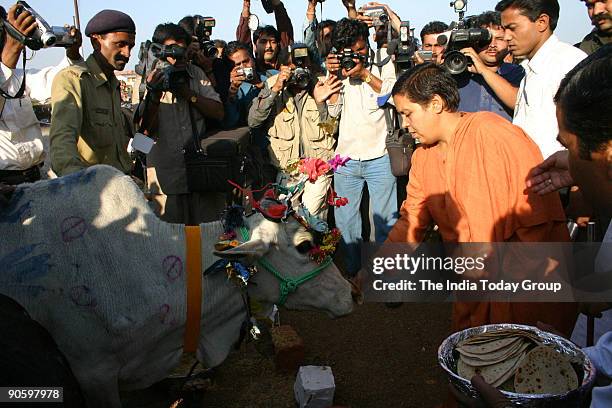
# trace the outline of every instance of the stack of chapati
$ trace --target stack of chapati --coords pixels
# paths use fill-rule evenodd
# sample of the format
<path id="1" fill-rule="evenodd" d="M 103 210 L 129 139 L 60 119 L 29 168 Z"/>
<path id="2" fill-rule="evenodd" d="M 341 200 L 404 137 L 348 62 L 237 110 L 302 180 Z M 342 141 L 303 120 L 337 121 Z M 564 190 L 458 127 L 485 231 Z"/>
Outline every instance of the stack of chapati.
<path id="1" fill-rule="evenodd" d="M 487 383 L 507 391 L 528 394 L 562 394 L 578 387 L 578 378 L 568 359 L 563 355 L 551 347 L 541 345 L 539 338 L 532 332 L 521 330 L 507 329 L 478 334 L 459 343 L 455 350 L 460 354 L 457 363 L 457 373 L 462 377 L 469 380 L 476 374 L 481 375 Z"/>

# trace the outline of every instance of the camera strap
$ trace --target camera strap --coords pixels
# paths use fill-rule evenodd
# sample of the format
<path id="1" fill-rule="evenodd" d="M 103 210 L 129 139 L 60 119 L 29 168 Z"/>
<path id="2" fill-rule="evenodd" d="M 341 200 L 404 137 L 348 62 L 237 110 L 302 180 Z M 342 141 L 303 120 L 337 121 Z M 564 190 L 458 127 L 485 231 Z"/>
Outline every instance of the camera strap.
<path id="1" fill-rule="evenodd" d="M 26 86 L 26 50 L 24 47 L 23 52 L 23 57 L 22 55 L 23 61 L 23 67 L 22 72 L 23 70 L 23 76 L 21 84 L 19 89 L 16 94 L 12 96 L 0 88 L 0 96 L 6 99 L 21 99 L 23 96 L 25 92 Z"/>
<path id="2" fill-rule="evenodd" d="M 379 68 L 380 73 L 382 74 L 382 67 L 388 63 L 391 59 L 392 55 L 389 55 L 384 59 L 381 62 L 381 58 L 380 54 L 381 50 L 377 49 L 375 53 L 372 49 L 371 51 L 371 55 L 372 65 L 373 65 Z"/>
<path id="3" fill-rule="evenodd" d="M 192 139 L 194 147 L 194 152 L 199 154 L 203 152 L 202 150 L 201 143 L 202 138 L 201 137 L 200 132 L 198 132 L 196 123 L 193 111 L 193 107 L 191 106 L 190 102 L 187 102 L 189 105 L 188 109 L 190 120 L 192 132 L 193 139 Z"/>

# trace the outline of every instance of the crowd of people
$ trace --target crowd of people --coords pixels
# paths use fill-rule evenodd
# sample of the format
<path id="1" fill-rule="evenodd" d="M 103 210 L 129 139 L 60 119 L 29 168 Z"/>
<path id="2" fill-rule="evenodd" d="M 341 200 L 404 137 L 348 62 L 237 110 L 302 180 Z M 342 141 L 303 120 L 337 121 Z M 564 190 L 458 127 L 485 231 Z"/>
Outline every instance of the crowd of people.
<path id="1" fill-rule="evenodd" d="M 120 105 L 120 85 L 114 73 L 124 69 L 132 54 L 137 27 L 130 15 L 114 10 L 102 10 L 87 23 L 84 33 L 90 40 L 94 51 L 86 60 L 79 54 L 81 34 L 72 28 L 73 41 L 60 65 L 29 73 L 23 87 L 24 72 L 16 68 L 25 45 L 3 31 L 2 44 L 0 143 L 0 183 L 15 185 L 39 180 L 42 162 L 48 157 L 55 175 L 64 176 L 96 164 L 105 164 L 141 178 L 156 214 L 167 222 L 193 224 L 218 219 L 231 197 L 223 191 L 193 191 L 189 184 L 184 152 L 194 138 L 223 130 L 248 129 L 250 142 L 264 169 L 263 181 L 289 188 L 304 183 L 298 200 L 312 216 L 332 221 L 342 234 L 341 249 L 344 273 L 359 286 L 360 251 L 363 241 L 421 243 L 434 224 L 443 242 L 569 242 L 567 219 L 586 216 L 597 220 L 603 242 L 612 242 L 612 111 L 612 0 L 582 0 L 595 27 L 578 45 L 565 44 L 554 34 L 561 10 L 558 0 L 500 0 L 494 9 L 470 18 L 470 27 L 486 29 L 491 35 L 485 44 L 475 42 L 459 49 L 469 60 L 466 70 L 451 73 L 444 61 L 448 46 L 438 39 L 457 27 L 438 21 L 428 22 L 411 42 L 410 68 L 397 64 L 402 19 L 388 4 L 370 3 L 358 9 L 354 0 L 342 0 L 348 15 L 337 21 L 316 19 L 317 0 L 307 0 L 301 43 L 296 40 L 292 21 L 281 0 L 269 0 L 277 26 L 252 27 L 251 0 L 244 0 L 233 42 L 213 39 L 208 19 L 195 14 L 157 26 L 143 54 L 154 53 L 153 63 L 143 65 L 144 92 L 136 112 L 126 112 Z M 611 304 L 454 303 L 452 330 L 492 323 L 549 324 L 570 338 L 580 312 L 604 316 L 599 326 L 612 331 Z M 411 171 L 403 177 L 394 177 L 387 142 L 393 130 L 390 109 L 416 143 L 407 152 Z M 612 333 L 606 332 L 588 353 L 609 385 L 612 374 Z M 52 102 L 49 151 L 45 151 L 40 127 L 32 109 L 32 99 Z M 342 164 L 305 182 L 294 166 L 302 159 L 318 159 L 325 164 L 337 158 Z M 2 18 L 27 36 L 36 26 L 35 18 L 15 5 L 3 12 Z M 127 145 L 136 132 L 155 141 L 149 151 L 134 157 Z M 612 405 L 612 386 L 594 390 L 592 408 Z M 612 258 L 602 251 L 599 273 L 611 273 Z M 477 387 L 499 404 L 505 404 L 477 378 Z M 373 7 L 382 11 L 388 19 L 378 19 L 363 11 Z M 139 175 L 137 161 L 142 161 L 147 169 Z M 343 205 L 334 205 L 333 197 L 345 198 Z"/>

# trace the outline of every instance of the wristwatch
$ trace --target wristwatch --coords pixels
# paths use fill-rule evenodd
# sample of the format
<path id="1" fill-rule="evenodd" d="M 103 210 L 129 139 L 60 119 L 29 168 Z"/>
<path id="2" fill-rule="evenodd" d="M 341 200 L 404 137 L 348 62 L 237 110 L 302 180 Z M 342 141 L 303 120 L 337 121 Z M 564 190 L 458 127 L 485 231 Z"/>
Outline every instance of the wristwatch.
<path id="1" fill-rule="evenodd" d="M 372 81 L 372 75 L 369 71 L 368 74 L 364 80 L 365 83 L 368 84 Z"/>
<path id="2" fill-rule="evenodd" d="M 192 103 L 196 103 L 197 101 L 197 94 L 194 93 L 191 97 L 190 95 L 189 101 Z"/>

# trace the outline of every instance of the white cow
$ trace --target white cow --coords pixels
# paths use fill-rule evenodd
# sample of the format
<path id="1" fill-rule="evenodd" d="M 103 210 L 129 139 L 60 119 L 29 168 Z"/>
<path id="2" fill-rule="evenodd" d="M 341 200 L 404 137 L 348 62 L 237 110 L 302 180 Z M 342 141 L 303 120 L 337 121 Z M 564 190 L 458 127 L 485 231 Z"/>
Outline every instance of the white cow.
<path id="1" fill-rule="evenodd" d="M 120 407 L 119 391 L 144 388 L 166 377 L 181 358 L 186 315 L 185 252 L 184 225 L 163 223 L 151 212 L 141 193 L 129 177 L 108 166 L 95 166 L 74 175 L 18 187 L 7 207 L 0 208 L 0 292 L 15 299 L 49 331 L 68 360 L 91 407 Z M 237 338 L 246 313 L 239 290 L 221 273 L 206 274 L 203 280 L 203 295 L 198 358 L 209 368 L 223 362 Z M 251 233 L 251 240 L 234 251 L 264 258 L 286 276 L 295 277 L 311 272 L 317 265 L 296 250 L 298 223 L 276 224 L 256 215 L 246 219 Z M 334 317 L 351 313 L 352 303 L 349 285 L 332 263 L 319 276 L 305 283 L 286 299 L 286 308 L 324 310 Z M 279 282 L 261 267 L 249 288 L 250 295 L 264 303 L 274 303 L 279 297 Z M 218 259 L 213 254 L 213 247 L 223 230 L 220 221 L 202 225 L 202 263 L 204 270 Z"/>

